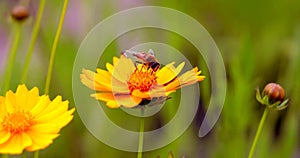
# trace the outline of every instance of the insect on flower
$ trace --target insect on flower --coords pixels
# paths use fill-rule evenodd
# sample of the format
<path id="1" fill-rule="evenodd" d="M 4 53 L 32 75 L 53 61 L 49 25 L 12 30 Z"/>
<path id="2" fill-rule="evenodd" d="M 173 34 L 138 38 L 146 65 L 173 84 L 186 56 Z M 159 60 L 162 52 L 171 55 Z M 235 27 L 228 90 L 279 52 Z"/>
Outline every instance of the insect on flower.
<path id="1" fill-rule="evenodd" d="M 126 53 L 130 54 L 138 58 L 138 59 L 142 60 L 142 62 L 136 61 L 135 60 L 135 64 L 137 67 L 136 63 L 139 63 L 144 65 L 147 69 L 152 68 L 153 72 L 157 72 L 160 67 L 160 64 L 158 60 L 155 56 L 154 51 L 151 49 L 149 49 L 148 53 L 144 52 L 138 52 L 130 50 L 126 50 L 123 52 L 120 53 L 126 57 L 128 57 Z M 171 98 L 172 97 L 166 96 L 159 96 L 161 97 L 147 98 L 143 98 L 141 102 L 138 104 L 141 106 L 146 105 L 151 106 L 160 104 L 164 103 L 167 100 Z"/>
<path id="2" fill-rule="evenodd" d="M 201 71 L 196 67 L 182 74 L 180 74 L 185 64 L 184 61 L 176 66 L 174 61 L 162 67 L 154 55 L 153 51 L 149 49 L 148 53 L 131 51 L 132 50 L 127 50 L 121 53 L 120 58 L 114 57 L 111 64 L 106 62 L 106 70 L 97 68 L 95 72 L 83 68 L 82 73 L 80 76 L 82 83 L 91 89 L 95 90 L 97 92 L 90 95 L 98 100 L 104 101 L 109 108 L 118 108 L 122 106 L 128 108 L 140 107 L 146 105 L 148 106 L 160 104 L 164 102 L 168 99 L 170 94 L 176 92 L 176 90 L 181 88 L 204 80 L 205 76 L 200 75 Z M 127 55 L 127 54 L 135 57 L 142 61 L 132 61 Z"/>
<path id="3" fill-rule="evenodd" d="M 160 64 L 156 58 L 154 53 L 152 49 L 149 49 L 148 53 L 142 52 L 137 52 L 129 50 L 127 50 L 124 52 L 122 52 L 123 55 L 127 57 L 127 54 L 126 53 L 130 54 L 138 58 L 139 59 L 140 59 L 144 62 L 141 64 L 144 64 L 149 67 L 150 67 L 155 71 L 156 71 L 160 68 Z"/>

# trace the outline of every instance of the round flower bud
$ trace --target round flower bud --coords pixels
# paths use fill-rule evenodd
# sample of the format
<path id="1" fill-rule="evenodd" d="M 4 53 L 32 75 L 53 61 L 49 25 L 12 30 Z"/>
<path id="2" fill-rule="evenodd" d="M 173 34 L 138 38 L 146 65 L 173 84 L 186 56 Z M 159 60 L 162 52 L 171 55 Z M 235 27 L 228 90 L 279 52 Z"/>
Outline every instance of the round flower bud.
<path id="1" fill-rule="evenodd" d="M 283 101 L 285 96 L 285 92 L 283 88 L 278 84 L 274 83 L 270 83 L 266 85 L 263 91 L 263 95 L 265 96 L 265 95 L 269 97 L 269 100 L 274 102 L 281 101 L 281 102 Z"/>
<path id="2" fill-rule="evenodd" d="M 11 14 L 12 18 L 16 20 L 17 21 L 22 21 L 28 18 L 29 14 L 28 8 L 20 5 L 18 5 L 14 7 Z"/>

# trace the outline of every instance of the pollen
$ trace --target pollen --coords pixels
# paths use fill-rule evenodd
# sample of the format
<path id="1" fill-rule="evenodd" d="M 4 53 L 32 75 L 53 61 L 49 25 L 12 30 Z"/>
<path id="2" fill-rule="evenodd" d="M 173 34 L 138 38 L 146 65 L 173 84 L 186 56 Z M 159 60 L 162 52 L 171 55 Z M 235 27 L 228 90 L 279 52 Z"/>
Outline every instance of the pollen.
<path id="1" fill-rule="evenodd" d="M 26 131 L 33 125 L 34 125 L 33 117 L 31 113 L 27 112 L 19 111 L 11 113 L 10 113 L 4 116 L 2 120 L 1 124 L 3 128 L 4 129 L 9 132 L 13 134 L 18 134 Z"/>
<path id="2" fill-rule="evenodd" d="M 143 66 L 138 66 L 131 75 L 127 83 L 128 83 L 128 87 L 130 91 L 131 92 L 138 89 L 139 90 L 142 92 L 145 92 L 150 90 L 151 86 L 157 84 L 157 78 L 156 73 L 150 66 L 146 65 L 141 65 Z"/>

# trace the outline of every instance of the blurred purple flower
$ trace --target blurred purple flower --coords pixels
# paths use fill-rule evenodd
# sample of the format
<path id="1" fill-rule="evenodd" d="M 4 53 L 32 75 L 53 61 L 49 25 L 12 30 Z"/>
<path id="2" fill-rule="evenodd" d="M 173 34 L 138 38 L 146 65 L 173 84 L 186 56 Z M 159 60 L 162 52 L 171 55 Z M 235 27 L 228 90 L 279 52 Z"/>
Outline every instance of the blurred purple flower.
<path id="1" fill-rule="evenodd" d="M 7 54 L 8 45 L 8 41 L 7 34 L 4 28 L 0 27 L 0 73 L 1 73 L 4 67 L 6 62 L 5 62 Z"/>
<path id="2" fill-rule="evenodd" d="M 143 6 L 146 5 L 145 1 L 143 0 L 119 0 L 119 8 L 123 10 L 123 9 L 127 9 L 135 7 Z"/>
<path id="3" fill-rule="evenodd" d="M 80 39 L 84 37 L 87 32 L 88 28 L 87 27 L 88 21 L 86 21 L 90 18 L 85 18 L 89 16 L 85 13 L 88 13 L 88 11 L 85 6 L 84 3 L 86 3 L 86 1 L 77 0 L 73 0 L 72 2 L 68 4 L 68 9 L 66 14 L 64 27 L 64 31 L 73 36 L 75 36 L 75 39 Z"/>

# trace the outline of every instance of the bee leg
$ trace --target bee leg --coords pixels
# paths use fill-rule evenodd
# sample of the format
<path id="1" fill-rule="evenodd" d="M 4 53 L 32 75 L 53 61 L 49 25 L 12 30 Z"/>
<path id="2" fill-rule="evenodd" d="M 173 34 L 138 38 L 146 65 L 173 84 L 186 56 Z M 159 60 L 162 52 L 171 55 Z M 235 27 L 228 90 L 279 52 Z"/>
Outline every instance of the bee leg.
<path id="1" fill-rule="evenodd" d="M 137 61 L 135 61 L 135 66 L 137 67 L 138 64 L 143 64 L 143 62 Z"/>
<path id="2" fill-rule="evenodd" d="M 155 56 L 154 51 L 151 49 L 149 49 L 148 52 L 150 54 L 154 56 Z"/>
<path id="3" fill-rule="evenodd" d="M 121 51 L 121 54 L 125 56 L 126 57 L 128 57 L 126 53 L 127 52 Z"/>

